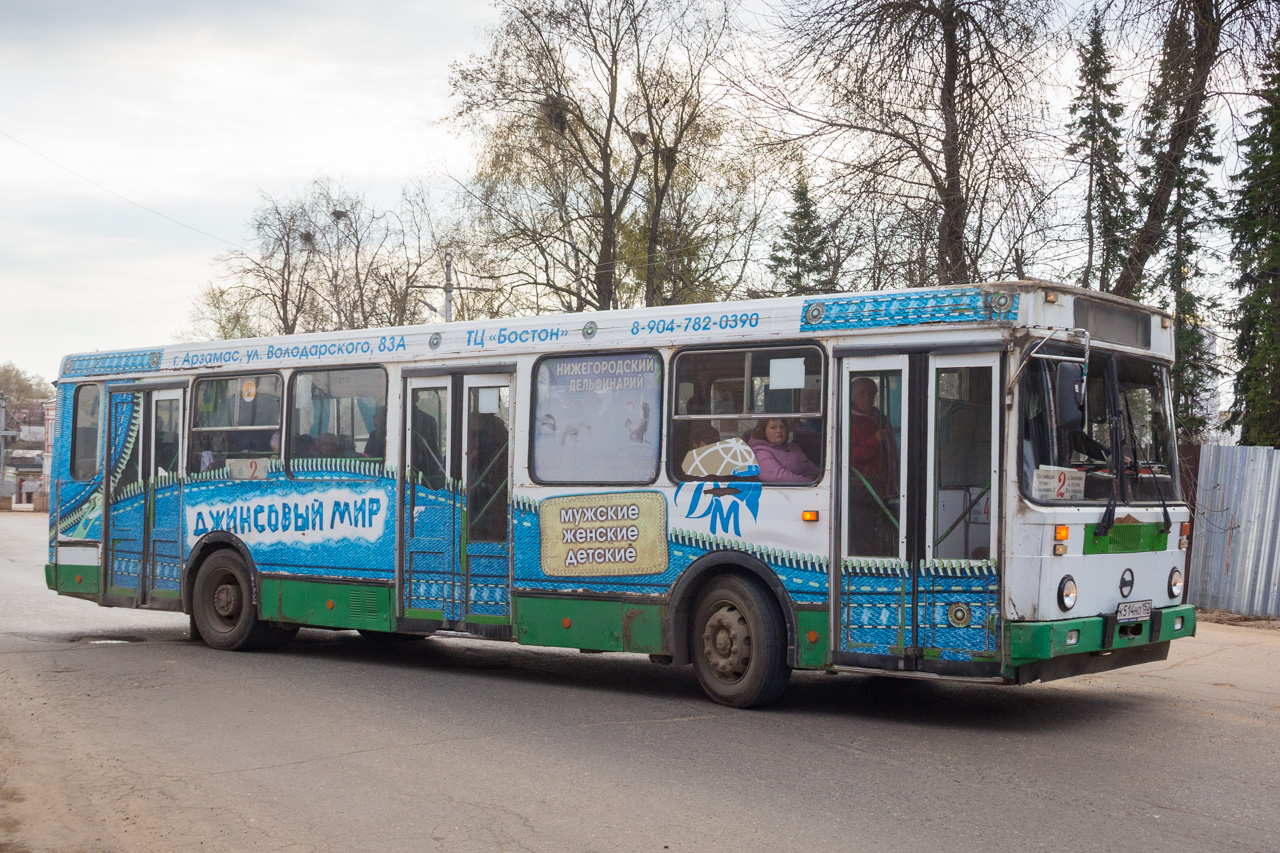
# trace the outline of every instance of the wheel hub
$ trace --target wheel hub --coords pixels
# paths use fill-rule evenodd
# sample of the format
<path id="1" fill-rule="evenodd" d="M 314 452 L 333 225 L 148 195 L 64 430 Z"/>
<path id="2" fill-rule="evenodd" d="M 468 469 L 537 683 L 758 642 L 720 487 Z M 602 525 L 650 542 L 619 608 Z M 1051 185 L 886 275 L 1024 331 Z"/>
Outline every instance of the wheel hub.
<path id="1" fill-rule="evenodd" d="M 751 639 L 747 623 L 743 615 L 732 605 L 724 603 L 708 618 L 703 633 L 705 659 L 717 677 L 724 681 L 737 681 L 745 672 L 750 661 Z"/>
<path id="2" fill-rule="evenodd" d="M 240 611 L 242 598 L 241 591 L 237 584 L 221 584 L 215 591 L 213 597 L 213 606 L 216 613 L 223 618 L 232 618 Z"/>

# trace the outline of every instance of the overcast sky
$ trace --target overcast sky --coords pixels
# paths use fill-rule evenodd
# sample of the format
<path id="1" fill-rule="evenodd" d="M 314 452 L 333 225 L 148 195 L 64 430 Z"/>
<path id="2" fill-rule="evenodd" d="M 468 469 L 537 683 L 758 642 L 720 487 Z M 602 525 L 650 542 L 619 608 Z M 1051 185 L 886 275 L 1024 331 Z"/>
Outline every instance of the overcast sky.
<path id="1" fill-rule="evenodd" d="M 218 273 L 213 258 L 231 243 L 247 245 L 245 226 L 262 193 L 291 196 L 321 175 L 341 179 L 379 206 L 392 204 L 408 179 L 464 172 L 468 162 L 465 146 L 437 121 L 448 111 L 448 64 L 481 47 L 481 28 L 495 17 L 487 3 L 396 0 L 218 0 L 3 0 L 0 4 L 0 225 L 0 359 L 52 380 L 65 353 L 169 343 L 188 320 L 192 296 Z"/>

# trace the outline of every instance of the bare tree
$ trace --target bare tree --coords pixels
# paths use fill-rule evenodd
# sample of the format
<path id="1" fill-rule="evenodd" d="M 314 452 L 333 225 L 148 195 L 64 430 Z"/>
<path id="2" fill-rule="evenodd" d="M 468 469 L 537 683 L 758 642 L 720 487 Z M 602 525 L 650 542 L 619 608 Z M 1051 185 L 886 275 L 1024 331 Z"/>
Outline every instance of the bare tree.
<path id="1" fill-rule="evenodd" d="M 571 298 L 579 295 L 566 274 L 579 260 L 589 263 L 590 285 L 579 297 L 585 306 L 608 309 L 615 301 L 618 229 L 631 203 L 642 164 L 640 153 L 642 126 L 635 99 L 628 96 L 634 79 L 637 47 L 652 37 L 648 28 L 652 4 L 647 0 L 498 0 L 502 21 L 487 53 L 454 66 L 451 81 L 459 106 L 454 117 L 485 133 L 490 149 L 480 176 L 480 198 L 493 203 L 495 219 L 507 236 L 522 238 L 547 275 L 539 283 Z M 520 186 L 524 192 L 514 196 L 506 194 L 504 184 Z"/>
<path id="2" fill-rule="evenodd" d="M 1142 221 L 1130 244 L 1127 255 L 1112 292 L 1122 296 L 1135 295 L 1147 264 L 1162 244 L 1167 231 L 1170 201 L 1189 152 L 1189 146 L 1205 118 L 1214 73 L 1238 75 L 1259 60 L 1272 45 L 1280 15 L 1280 6 L 1273 0 L 1130 0 L 1122 6 L 1121 26 L 1160 45 L 1158 52 L 1160 76 L 1152 85 L 1166 89 L 1165 97 L 1175 106 L 1166 124 L 1162 143 L 1153 154 L 1146 206 L 1140 215 Z M 1166 37 L 1170 31 L 1185 31 L 1190 37 L 1171 42 Z M 1164 50 L 1171 44 L 1177 44 L 1177 51 Z"/>
<path id="3" fill-rule="evenodd" d="M 657 6 L 651 26 L 669 34 L 665 38 L 644 40 L 638 30 L 634 32 L 636 59 L 635 96 L 639 101 L 645 130 L 637 141 L 644 151 L 646 179 L 646 258 L 644 266 L 644 304 L 650 306 L 672 300 L 673 293 L 660 293 L 659 270 L 659 247 L 664 229 L 664 208 L 679 167 L 705 151 L 724 121 L 724 115 L 708 87 L 712 69 L 724 49 L 730 22 L 730 8 L 722 4 L 708 6 L 699 0 L 678 0 Z M 683 209 L 689 211 L 690 193 L 685 194 Z"/>
<path id="4" fill-rule="evenodd" d="M 1000 246 L 991 260 L 998 238 L 1021 232 L 1006 220 L 1016 208 L 1009 200 L 1036 184 L 1035 170 L 1027 155 L 1036 118 L 1036 80 L 1053 0 L 808 0 L 785 14 L 785 33 L 788 58 L 780 70 L 786 83 L 764 83 L 760 93 L 783 112 L 795 138 L 803 139 L 844 185 L 883 192 L 882 200 L 898 199 L 909 219 L 936 219 L 936 282 L 961 283 L 998 270 L 1015 256 L 1012 247 Z M 856 197 L 851 214 L 870 206 L 865 197 Z"/>
<path id="5" fill-rule="evenodd" d="M 378 286 L 397 236 L 388 215 L 373 208 L 363 196 L 329 180 L 321 179 L 314 183 L 305 197 L 317 273 L 317 297 L 327 316 L 323 322 L 326 327 L 335 330 L 367 328 L 374 324 L 378 309 Z"/>
<path id="6" fill-rule="evenodd" d="M 316 327 L 318 265 L 315 254 L 315 236 L 312 230 L 310 213 L 304 201 L 299 200 L 282 202 L 264 194 L 263 203 L 254 213 L 250 226 L 257 248 L 256 252 L 239 249 L 221 255 L 218 260 L 226 266 L 225 280 L 229 281 L 234 292 L 226 296 L 260 322 L 262 331 L 269 334 L 290 334 L 311 330 Z"/>
<path id="7" fill-rule="evenodd" d="M 244 299 L 235 285 L 223 286 L 210 282 L 200 288 L 194 300 L 190 314 L 191 326 L 179 334 L 179 340 L 224 340 L 253 337 L 259 334 L 253 305 Z"/>
<path id="8" fill-rule="evenodd" d="M 257 239 L 257 251 L 236 250 L 219 258 L 226 266 L 223 284 L 210 284 L 199 293 L 192 316 L 195 334 L 218 338 L 405 325 L 422 321 L 429 303 L 423 298 L 443 286 L 445 242 L 456 238 L 439 233 L 431 199 L 421 183 L 409 184 L 395 207 L 381 212 L 361 196 L 323 178 L 312 184 L 304 195 L 286 202 L 267 197 L 250 222 Z M 475 297 L 459 299 L 461 306 L 479 301 Z"/>
<path id="9" fill-rule="evenodd" d="M 723 50 L 732 15 L 724 0 L 498 0 L 502 19 L 487 52 L 454 67 L 452 81 L 458 105 L 453 117 L 481 141 L 481 154 L 470 194 L 476 221 L 489 236 L 487 258 L 495 263 L 484 274 L 508 287 L 528 291 L 520 300 L 527 306 L 549 304 L 562 310 L 604 309 L 626 303 L 660 304 L 680 297 L 691 281 L 708 281 L 688 255 L 708 236 L 689 229 L 709 222 L 715 201 L 700 191 L 699 177 L 717 170 L 712 148 L 723 147 L 723 89 L 714 86 L 714 65 Z M 723 270 L 724 255 L 704 260 Z"/>

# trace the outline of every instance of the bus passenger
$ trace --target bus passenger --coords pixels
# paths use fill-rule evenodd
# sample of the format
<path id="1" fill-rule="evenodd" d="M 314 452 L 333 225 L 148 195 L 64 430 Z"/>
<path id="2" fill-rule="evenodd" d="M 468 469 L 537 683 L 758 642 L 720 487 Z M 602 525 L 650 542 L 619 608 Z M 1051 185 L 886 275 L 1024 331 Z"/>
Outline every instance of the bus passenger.
<path id="1" fill-rule="evenodd" d="M 863 376 L 855 379 L 852 384 L 852 404 L 849 428 L 850 462 L 862 475 L 873 490 L 883 498 L 887 493 L 888 472 L 896 458 L 896 452 L 892 452 L 892 433 L 884 427 L 883 417 L 875 404 L 879 392 L 876 380 Z M 885 450 L 890 450 L 891 454 L 886 456 Z"/>
<path id="2" fill-rule="evenodd" d="M 364 447 L 363 456 L 373 458 L 383 458 L 385 453 L 386 410 L 378 407 L 373 418 L 373 428 L 369 435 Z"/>
<path id="3" fill-rule="evenodd" d="M 811 483 L 819 479 L 821 471 L 804 453 L 798 446 L 788 440 L 788 425 L 783 418 L 767 418 L 752 433 L 748 443 L 755 455 L 760 471 L 760 478 L 762 482 Z"/>
<path id="4" fill-rule="evenodd" d="M 316 456 L 315 447 L 315 439 L 308 433 L 303 433 L 298 435 L 294 443 L 293 458 L 310 458 Z"/>
<path id="5" fill-rule="evenodd" d="M 871 377 L 861 376 L 854 379 L 851 386 L 852 402 L 849 421 L 849 530 L 850 553 L 862 556 L 895 556 L 898 551 L 898 480 L 896 475 L 899 452 L 893 433 L 876 403 L 879 393 L 878 383 Z"/>
<path id="6" fill-rule="evenodd" d="M 683 457 L 682 470 L 685 475 L 699 476 L 695 471 L 703 464 L 700 455 L 693 453 L 697 450 L 717 443 L 721 440 L 718 430 L 708 422 L 695 422 L 688 427 L 688 437 L 686 441 L 689 448 Z M 705 470 L 699 473 L 706 474 Z"/>
<path id="7" fill-rule="evenodd" d="M 697 422 L 690 428 L 690 441 L 691 447 L 695 449 L 707 446 L 719 442 L 721 438 L 718 430 L 708 422 Z"/>
<path id="8" fill-rule="evenodd" d="M 338 440 L 336 435 L 331 432 L 326 432 L 320 434 L 316 440 L 315 449 L 315 456 L 319 458 L 335 458 L 338 454 Z"/>

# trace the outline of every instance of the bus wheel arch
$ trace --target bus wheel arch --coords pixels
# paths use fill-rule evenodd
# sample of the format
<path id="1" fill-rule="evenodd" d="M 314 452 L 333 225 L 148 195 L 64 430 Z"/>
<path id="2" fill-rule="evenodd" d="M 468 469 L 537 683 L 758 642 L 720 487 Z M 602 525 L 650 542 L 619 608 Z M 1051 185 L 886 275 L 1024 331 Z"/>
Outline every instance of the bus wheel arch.
<path id="1" fill-rule="evenodd" d="M 219 550 L 230 549 L 237 553 L 250 575 L 252 586 L 252 603 L 255 607 L 259 604 L 257 568 L 245 544 L 235 535 L 222 531 L 214 531 L 203 536 L 192 548 L 183 569 L 181 589 L 183 611 L 189 614 L 193 612 L 194 590 L 195 583 L 199 570 L 203 563 Z"/>
<path id="2" fill-rule="evenodd" d="M 672 587 L 668 606 L 667 639 L 673 664 L 684 665 L 693 663 L 689 640 L 694 606 L 704 587 L 722 575 L 736 575 L 763 586 L 769 595 L 785 628 L 787 665 L 798 666 L 797 633 L 794 610 L 789 594 L 775 573 L 755 556 L 737 551 L 727 550 L 708 553 L 694 561 Z"/>
<path id="3" fill-rule="evenodd" d="M 297 635 L 299 625 L 277 625 L 258 617 L 256 572 L 235 548 L 216 548 L 202 560 L 196 572 L 192 593 L 192 617 L 202 641 L 212 648 L 225 651 L 244 651 L 279 647 Z"/>

